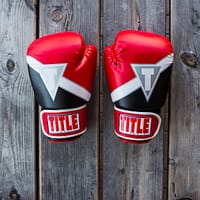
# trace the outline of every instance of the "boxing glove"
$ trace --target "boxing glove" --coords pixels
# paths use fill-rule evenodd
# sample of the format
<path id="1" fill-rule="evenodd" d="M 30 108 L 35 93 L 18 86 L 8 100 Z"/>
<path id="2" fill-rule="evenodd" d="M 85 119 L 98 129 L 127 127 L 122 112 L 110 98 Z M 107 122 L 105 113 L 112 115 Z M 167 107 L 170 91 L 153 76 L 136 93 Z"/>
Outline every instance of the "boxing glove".
<path id="1" fill-rule="evenodd" d="M 112 102 L 114 103 L 114 113 L 115 133 L 122 141 L 132 143 L 143 143 L 148 142 L 156 136 L 159 130 L 161 122 L 161 118 L 159 115 L 160 109 L 164 104 L 167 92 L 173 58 L 173 49 L 169 40 L 163 36 L 158 34 L 132 30 L 123 30 L 117 34 L 114 44 L 105 48 L 104 57 L 106 78 L 110 89 Z"/>
<path id="2" fill-rule="evenodd" d="M 37 101 L 42 108 L 40 115 L 40 120 L 43 133 L 52 141 L 68 141 L 78 137 L 85 132 L 87 127 L 86 118 L 86 103 L 90 100 L 95 73 L 97 54 L 96 47 L 90 44 L 85 45 L 82 37 L 79 33 L 73 32 L 63 32 L 59 33 L 48 35 L 35 40 L 29 46 L 27 50 L 27 62 L 31 81 Z"/>

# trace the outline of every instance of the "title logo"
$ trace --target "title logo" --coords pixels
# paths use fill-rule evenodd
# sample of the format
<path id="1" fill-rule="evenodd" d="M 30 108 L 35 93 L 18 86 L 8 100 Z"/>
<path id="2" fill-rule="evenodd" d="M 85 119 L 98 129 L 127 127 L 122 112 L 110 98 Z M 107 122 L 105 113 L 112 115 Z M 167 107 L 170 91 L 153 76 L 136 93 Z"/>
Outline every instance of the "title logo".
<path id="1" fill-rule="evenodd" d="M 141 87 L 142 90 L 144 94 L 147 101 L 149 101 L 150 97 L 151 97 L 152 93 L 160 75 L 161 71 L 161 66 L 157 65 L 149 64 L 131 64 L 131 66 L 136 75 L 139 79 Z"/>
<path id="2" fill-rule="evenodd" d="M 72 132 L 76 131 L 80 129 L 80 124 L 79 115 L 78 113 L 75 113 L 66 115 L 58 114 L 52 114 L 54 115 L 49 114 L 47 117 L 47 121 L 48 125 L 49 133 L 53 134 L 66 133 Z"/>
<path id="3" fill-rule="evenodd" d="M 130 116 L 123 114 L 121 114 L 119 118 L 119 131 L 124 134 L 139 136 L 141 135 L 146 136 L 150 135 L 151 131 L 152 119 L 149 117 L 136 117 Z"/>
<path id="4" fill-rule="evenodd" d="M 40 62 L 34 58 L 30 56 L 27 56 L 27 62 L 31 68 L 37 72 L 40 76 L 53 102 L 55 99 L 59 88 L 60 88 L 73 94 L 87 101 L 89 101 L 91 95 L 89 91 L 84 87 L 80 84 L 79 84 L 75 81 L 73 81 L 73 77 L 72 75 L 72 79 L 68 76 L 64 75 L 65 70 L 67 69 L 68 63 L 47 64 L 44 64 Z"/>

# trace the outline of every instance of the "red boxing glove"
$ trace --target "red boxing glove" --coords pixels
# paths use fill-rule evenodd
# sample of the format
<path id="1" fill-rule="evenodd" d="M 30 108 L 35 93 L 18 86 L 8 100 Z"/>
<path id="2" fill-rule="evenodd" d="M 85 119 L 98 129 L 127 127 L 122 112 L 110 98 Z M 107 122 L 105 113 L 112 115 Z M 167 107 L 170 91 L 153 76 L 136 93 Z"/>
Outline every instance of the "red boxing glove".
<path id="1" fill-rule="evenodd" d="M 165 102 L 173 59 L 173 50 L 170 41 L 166 38 L 158 34 L 146 32 L 130 30 L 124 30 L 117 34 L 114 44 L 105 48 L 105 71 L 107 80 L 111 94 L 111 97 L 114 104 L 115 132 L 118 137 L 124 142 L 137 143 L 144 143 L 149 141 L 155 137 L 160 129 L 161 119 L 159 115 L 160 109 Z"/>
<path id="2" fill-rule="evenodd" d="M 86 118 L 86 103 L 90 100 L 94 79 L 96 66 L 97 54 L 95 46 L 88 44 L 90 45 L 85 46 L 82 36 L 80 34 L 73 32 L 63 32 L 42 37 L 32 42 L 28 48 L 27 53 L 27 60 L 30 77 L 37 101 L 42 106 L 42 110 L 40 114 L 40 119 L 42 127 L 43 133 L 52 140 L 60 141 L 69 140 L 76 138 L 85 132 L 87 127 Z"/>

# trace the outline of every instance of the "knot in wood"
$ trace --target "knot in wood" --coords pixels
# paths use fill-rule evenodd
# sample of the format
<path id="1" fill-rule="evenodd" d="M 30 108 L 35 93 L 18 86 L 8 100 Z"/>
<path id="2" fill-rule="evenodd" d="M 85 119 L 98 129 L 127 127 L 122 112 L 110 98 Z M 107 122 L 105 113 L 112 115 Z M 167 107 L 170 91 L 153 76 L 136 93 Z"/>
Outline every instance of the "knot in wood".
<path id="1" fill-rule="evenodd" d="M 57 22 L 61 21 L 63 17 L 63 13 L 61 9 L 59 8 L 54 9 L 51 13 L 51 16 L 53 21 Z"/>
<path id="2" fill-rule="evenodd" d="M 7 62 L 6 67 L 7 65 L 7 69 L 10 73 L 14 71 L 15 69 L 15 64 L 13 60 L 12 59 L 8 59 Z"/>
<path id="3" fill-rule="evenodd" d="M 197 67 L 197 66 L 199 63 L 197 56 L 192 52 L 183 52 L 180 57 L 181 57 L 182 62 L 188 66 L 191 67 Z"/>
<path id="4" fill-rule="evenodd" d="M 119 174 L 125 174 L 125 168 L 121 168 L 120 170 L 119 168 Z"/>
<path id="5" fill-rule="evenodd" d="M 18 191 L 13 187 L 11 190 L 11 191 L 9 195 L 10 199 L 13 200 L 20 200 L 21 199 L 19 193 L 18 195 Z"/>

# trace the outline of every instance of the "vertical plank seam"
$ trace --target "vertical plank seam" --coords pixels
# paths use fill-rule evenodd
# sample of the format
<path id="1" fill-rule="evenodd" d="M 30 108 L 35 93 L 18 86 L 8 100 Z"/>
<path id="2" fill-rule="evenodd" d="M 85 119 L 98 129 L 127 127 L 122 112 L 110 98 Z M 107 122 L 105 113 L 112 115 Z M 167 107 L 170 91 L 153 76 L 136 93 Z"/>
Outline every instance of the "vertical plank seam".
<path id="1" fill-rule="evenodd" d="M 39 160 L 40 153 L 39 136 L 40 131 L 39 118 L 39 107 L 37 101 L 35 100 L 35 119 L 35 136 L 34 134 L 35 142 L 35 171 L 36 169 L 35 176 L 35 189 L 36 187 L 35 196 L 35 200 L 39 200 L 40 198 L 40 164 L 40 158 Z M 38 38 L 39 38 L 39 28 L 40 10 L 40 0 L 35 0 L 36 18 L 36 29 L 35 33 L 36 33 L 35 37 Z"/>
<path id="2" fill-rule="evenodd" d="M 167 113 L 168 111 L 167 119 L 168 117 L 167 132 L 168 132 L 167 136 L 166 155 L 165 155 L 167 160 L 166 173 L 166 200 L 168 200 L 169 196 L 168 191 L 169 193 L 169 143 L 170 139 L 169 141 L 170 133 L 170 116 L 171 100 L 170 102 L 171 98 L 171 85 L 169 84 L 168 101 L 168 106 Z M 170 41 L 171 37 L 171 0 L 166 0 L 168 5 L 168 16 L 167 21 L 168 19 L 167 23 L 168 27 L 167 26 L 168 32 L 167 34 Z"/>
<path id="3" fill-rule="evenodd" d="M 103 195 L 103 134 L 103 114 L 102 116 L 103 110 L 102 112 L 103 106 L 103 93 L 102 89 L 103 79 L 103 69 L 102 71 L 103 65 L 103 35 L 102 31 L 103 27 L 102 28 L 103 10 L 103 0 L 99 0 L 98 2 L 99 6 L 99 42 L 99 69 L 99 93 L 99 123 L 98 140 L 98 149 L 97 153 L 98 165 L 97 174 L 98 172 L 97 179 L 98 180 L 97 187 L 98 191 L 97 192 L 97 198 L 98 200 L 102 200 L 103 198 L 102 193 Z"/>

